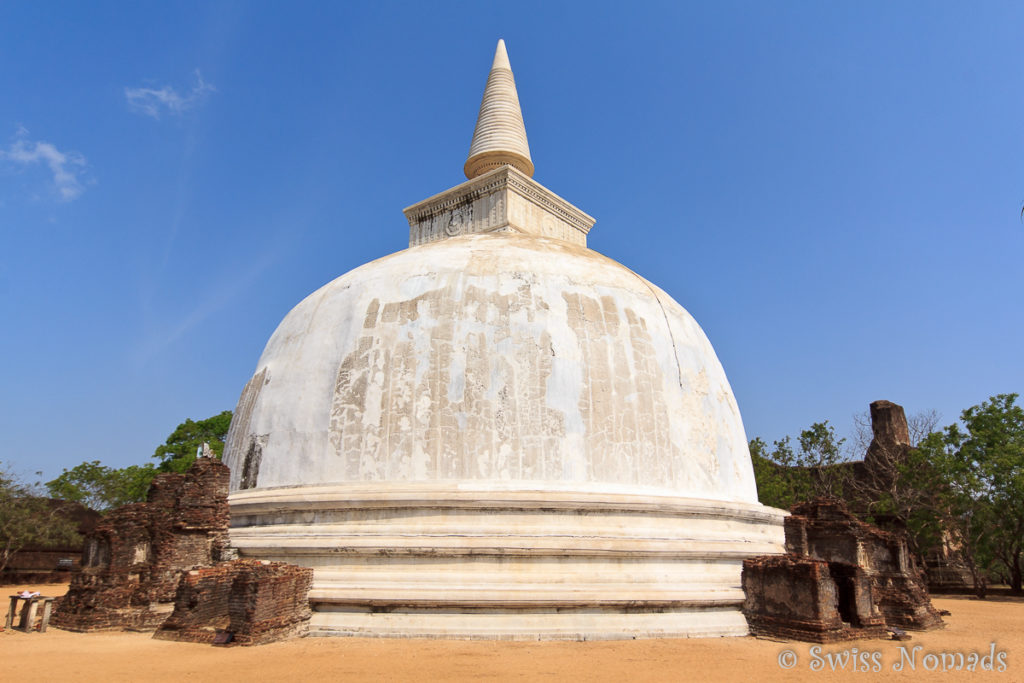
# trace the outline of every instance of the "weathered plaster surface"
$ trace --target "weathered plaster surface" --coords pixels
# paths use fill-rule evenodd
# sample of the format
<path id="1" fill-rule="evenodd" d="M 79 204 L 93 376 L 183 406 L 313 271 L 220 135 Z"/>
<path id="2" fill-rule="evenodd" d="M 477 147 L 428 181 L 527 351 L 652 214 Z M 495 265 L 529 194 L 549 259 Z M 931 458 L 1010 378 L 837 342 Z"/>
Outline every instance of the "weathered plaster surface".
<path id="1" fill-rule="evenodd" d="M 451 238 L 415 247 L 367 264 L 324 286 L 293 309 L 270 340 L 256 369 L 259 377 L 244 392 L 225 458 L 232 469 L 233 489 L 241 488 L 245 455 L 259 447 L 259 473 L 247 488 L 351 482 L 420 481 L 539 482 L 598 484 L 610 490 L 650 490 L 701 498 L 757 502 L 752 471 L 738 408 L 714 350 L 692 317 L 662 291 L 610 259 L 565 242 L 508 233 L 489 233 Z"/>

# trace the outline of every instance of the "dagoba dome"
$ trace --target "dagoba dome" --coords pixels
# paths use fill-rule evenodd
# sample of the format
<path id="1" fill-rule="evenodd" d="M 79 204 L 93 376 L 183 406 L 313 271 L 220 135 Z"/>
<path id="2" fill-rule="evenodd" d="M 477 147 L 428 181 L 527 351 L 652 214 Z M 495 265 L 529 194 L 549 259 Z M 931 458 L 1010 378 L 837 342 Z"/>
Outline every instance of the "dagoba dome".
<path id="1" fill-rule="evenodd" d="M 349 482 L 471 482 L 576 485 L 605 490 L 645 489 L 658 493 L 754 503 L 757 496 L 738 409 L 714 350 L 692 317 L 661 290 L 621 265 L 593 251 L 558 240 L 506 232 L 467 235 L 416 246 L 357 268 L 307 297 L 279 325 L 260 360 L 247 432 L 260 451 L 259 464 L 233 468 L 233 485 L 239 489 Z"/>
<path id="2" fill-rule="evenodd" d="M 782 551 L 781 512 L 759 505 L 739 410 L 723 369 L 697 322 L 666 293 L 622 265 L 585 247 L 594 219 L 537 183 L 504 43 L 499 43 L 465 170 L 469 181 L 408 208 L 410 248 L 361 266 L 317 290 L 294 308 L 276 329 L 238 403 L 224 456 L 232 471 L 232 542 L 243 556 L 289 561 L 315 567 L 313 632 L 335 634 L 574 638 L 744 634 L 739 571 L 743 557 Z"/>

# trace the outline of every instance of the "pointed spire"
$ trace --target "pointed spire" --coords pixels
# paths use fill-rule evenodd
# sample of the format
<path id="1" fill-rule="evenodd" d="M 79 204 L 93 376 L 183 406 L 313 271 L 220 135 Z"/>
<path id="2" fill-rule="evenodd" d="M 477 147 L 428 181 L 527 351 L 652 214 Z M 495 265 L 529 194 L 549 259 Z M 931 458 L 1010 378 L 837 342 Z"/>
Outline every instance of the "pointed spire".
<path id="1" fill-rule="evenodd" d="M 471 179 L 502 165 L 509 164 L 529 176 L 533 175 L 534 170 L 514 79 L 503 40 L 499 40 L 481 104 L 469 155 L 464 167 L 465 176 Z"/>

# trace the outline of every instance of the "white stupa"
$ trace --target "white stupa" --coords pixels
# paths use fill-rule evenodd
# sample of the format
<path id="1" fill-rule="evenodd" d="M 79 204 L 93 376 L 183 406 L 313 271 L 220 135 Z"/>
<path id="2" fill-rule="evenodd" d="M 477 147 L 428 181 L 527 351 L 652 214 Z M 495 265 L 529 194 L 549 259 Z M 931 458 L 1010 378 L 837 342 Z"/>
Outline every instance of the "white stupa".
<path id="1" fill-rule="evenodd" d="M 312 633 L 515 638 L 609 638 L 740 635 L 748 631 L 741 613 L 740 563 L 746 556 L 782 552 L 782 512 L 759 504 L 741 417 L 722 367 L 697 322 L 665 292 L 625 267 L 585 247 L 594 219 L 537 183 L 505 45 L 499 41 L 465 169 L 469 181 L 405 209 L 410 228 L 410 248 L 356 268 L 312 293 L 287 315 L 269 341 L 237 405 L 224 456 L 232 471 L 232 542 L 243 557 L 286 561 L 314 567 Z"/>

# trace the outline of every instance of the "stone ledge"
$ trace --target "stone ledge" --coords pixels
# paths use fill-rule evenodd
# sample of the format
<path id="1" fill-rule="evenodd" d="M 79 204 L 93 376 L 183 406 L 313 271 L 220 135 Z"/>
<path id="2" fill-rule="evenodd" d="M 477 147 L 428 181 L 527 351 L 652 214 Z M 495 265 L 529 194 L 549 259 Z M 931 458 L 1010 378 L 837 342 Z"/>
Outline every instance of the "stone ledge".
<path id="1" fill-rule="evenodd" d="M 741 520 L 780 525 L 788 512 L 755 503 L 711 500 L 676 496 L 647 490 L 638 490 L 634 492 L 612 491 L 597 487 L 587 490 L 581 485 L 572 489 L 565 487 L 538 488 L 531 484 L 529 489 L 514 489 L 511 484 L 493 487 L 456 485 L 394 483 L 387 486 L 359 483 L 267 488 L 233 492 L 229 497 L 233 520 L 241 516 L 290 510 L 393 508 L 403 509 L 420 507 L 434 509 L 462 508 L 484 510 L 592 510 L 597 511 L 650 512 Z"/>
<path id="2" fill-rule="evenodd" d="M 614 610 L 562 607 L 539 611 L 490 609 L 485 611 L 413 609 L 395 612 L 333 612 L 327 611 L 315 613 L 310 623 L 309 636 L 403 637 L 517 640 L 617 640 L 643 638 L 675 638 L 744 636 L 748 634 L 747 624 L 734 608 L 712 609 L 663 608 L 653 611 L 635 610 L 631 613 Z"/>

